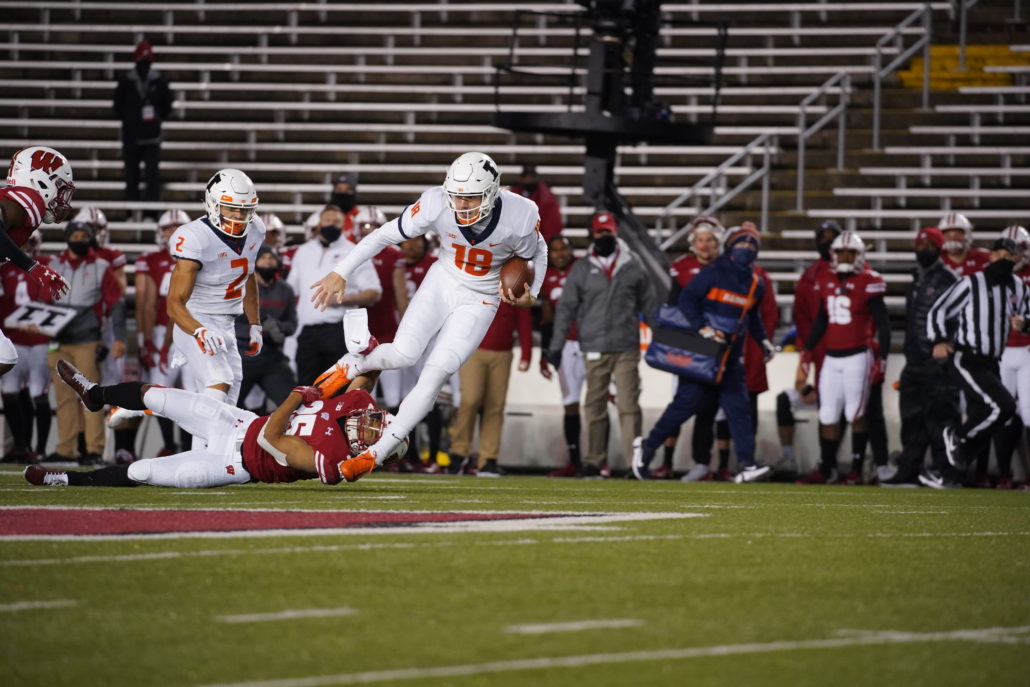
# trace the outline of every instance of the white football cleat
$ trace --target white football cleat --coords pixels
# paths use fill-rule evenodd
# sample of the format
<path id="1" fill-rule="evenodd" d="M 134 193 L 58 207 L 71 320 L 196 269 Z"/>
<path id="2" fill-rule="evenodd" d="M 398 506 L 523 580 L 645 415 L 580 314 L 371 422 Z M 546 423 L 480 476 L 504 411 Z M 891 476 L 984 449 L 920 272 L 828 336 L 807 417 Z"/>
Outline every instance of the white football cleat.
<path id="1" fill-rule="evenodd" d="M 106 424 L 108 428 L 116 429 L 131 419 L 144 416 L 148 411 L 130 410 L 113 405 L 106 418 Z"/>

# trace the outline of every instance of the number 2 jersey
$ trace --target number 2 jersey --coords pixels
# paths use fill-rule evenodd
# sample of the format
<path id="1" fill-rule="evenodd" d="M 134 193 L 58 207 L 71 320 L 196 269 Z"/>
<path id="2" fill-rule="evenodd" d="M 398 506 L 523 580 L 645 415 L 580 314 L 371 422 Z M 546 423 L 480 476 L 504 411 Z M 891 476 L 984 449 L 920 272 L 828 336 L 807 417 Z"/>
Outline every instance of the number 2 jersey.
<path id="1" fill-rule="evenodd" d="M 253 271 L 258 251 L 263 242 L 266 228 L 262 221 L 256 217 L 251 221 L 247 234 L 239 238 L 232 238 L 211 226 L 207 218 L 203 217 L 179 227 L 172 235 L 169 242 L 169 254 L 177 260 L 192 260 L 200 265 L 193 291 L 186 305 L 189 310 L 194 313 L 238 316 L 243 313 L 242 300 L 248 278 Z"/>
<path id="2" fill-rule="evenodd" d="M 446 192 L 441 185 L 425 191 L 417 202 L 405 208 L 401 215 L 385 224 L 367 236 L 334 270 L 346 279 L 356 266 L 378 254 L 383 247 L 434 231 L 440 238 L 439 261 L 461 283 L 476 292 L 491 297 L 497 297 L 500 269 L 513 256 L 534 261 L 535 275 L 531 288 L 534 298 L 539 294 L 546 266 L 547 246 L 539 231 L 539 213 L 535 202 L 505 190 L 500 191 L 490 214 L 482 221 L 471 227 L 458 225 L 448 205 Z"/>
<path id="3" fill-rule="evenodd" d="M 349 442 L 340 421 L 353 412 L 376 408 L 374 401 L 368 393 L 362 390 L 354 390 L 330 399 L 302 405 L 291 415 L 289 426 L 285 434 L 301 438 L 314 449 L 317 475 L 282 464 L 258 444 L 258 436 L 268 422 L 268 415 L 254 419 L 247 428 L 241 450 L 244 466 L 255 481 L 270 483 L 283 483 L 319 477 L 325 484 L 335 484 L 342 480 L 337 467 L 339 462 L 352 456 Z"/>

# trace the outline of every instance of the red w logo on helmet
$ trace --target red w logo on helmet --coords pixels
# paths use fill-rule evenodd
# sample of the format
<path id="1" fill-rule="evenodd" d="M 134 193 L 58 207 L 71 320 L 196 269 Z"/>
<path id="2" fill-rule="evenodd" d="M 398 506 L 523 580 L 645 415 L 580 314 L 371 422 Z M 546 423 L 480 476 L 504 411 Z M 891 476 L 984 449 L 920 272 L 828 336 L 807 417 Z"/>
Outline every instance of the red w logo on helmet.
<path id="1" fill-rule="evenodd" d="M 55 169 L 59 168 L 65 164 L 64 159 L 52 152 L 43 150 L 38 150 L 33 153 L 31 160 L 32 164 L 31 169 L 41 169 L 48 174 L 53 173 Z"/>

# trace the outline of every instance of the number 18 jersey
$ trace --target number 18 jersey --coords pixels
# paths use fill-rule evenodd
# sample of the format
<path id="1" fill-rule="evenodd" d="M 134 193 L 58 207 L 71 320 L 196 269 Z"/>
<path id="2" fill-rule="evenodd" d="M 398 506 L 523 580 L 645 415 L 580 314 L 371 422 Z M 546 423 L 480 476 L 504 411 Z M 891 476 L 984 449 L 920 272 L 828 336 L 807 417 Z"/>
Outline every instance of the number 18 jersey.
<path id="1" fill-rule="evenodd" d="M 193 291 L 186 305 L 191 313 L 237 315 L 243 314 L 242 300 L 248 278 L 253 271 L 258 251 L 263 242 L 266 228 L 262 221 L 256 217 L 251 221 L 248 232 L 243 238 L 232 238 L 213 228 L 205 216 L 178 228 L 169 239 L 169 251 L 172 257 L 178 260 L 192 260 L 200 265 Z"/>
<path id="2" fill-rule="evenodd" d="M 398 230 L 408 238 L 435 231 L 440 239 L 439 259 L 451 273 L 472 290 L 490 296 L 497 296 L 500 269 L 507 260 L 515 256 L 531 261 L 536 254 L 539 235 L 539 213 L 535 202 L 503 189 L 499 194 L 490 214 L 482 223 L 472 228 L 458 225 L 448 205 L 445 189 L 441 186 L 426 190 L 417 202 L 404 210 L 398 219 Z M 546 266 L 534 266 L 539 271 Z"/>

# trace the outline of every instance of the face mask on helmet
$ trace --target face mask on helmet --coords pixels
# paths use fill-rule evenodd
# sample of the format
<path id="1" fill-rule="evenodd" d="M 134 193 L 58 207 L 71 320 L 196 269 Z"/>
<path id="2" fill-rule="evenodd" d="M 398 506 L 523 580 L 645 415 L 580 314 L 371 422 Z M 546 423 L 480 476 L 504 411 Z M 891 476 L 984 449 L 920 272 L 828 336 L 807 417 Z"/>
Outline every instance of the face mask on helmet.
<path id="1" fill-rule="evenodd" d="M 205 206 L 208 220 L 213 227 L 231 237 L 236 238 L 245 237 L 258 206 L 258 198 L 253 183 L 246 174 L 239 170 L 230 168 L 219 171 L 208 182 L 205 193 Z"/>
<path id="2" fill-rule="evenodd" d="M 444 184 L 449 209 L 454 213 L 456 223 L 463 226 L 471 225 L 488 217 L 492 211 L 500 191 L 500 173 L 490 157 L 482 153 L 471 152 L 464 154 L 452 163 L 447 173 Z"/>
<path id="3" fill-rule="evenodd" d="M 20 186 L 33 189 L 41 195 L 46 209 L 41 221 L 45 223 L 63 223 L 71 214 L 71 199 L 75 189 L 70 163 L 57 151 L 48 147 L 34 146 L 18 151 L 13 157 L 8 171 L 7 182 L 8 186 Z"/>
<path id="4" fill-rule="evenodd" d="M 831 256 L 831 267 L 837 274 L 848 274 L 860 272 L 864 268 L 865 247 L 858 235 L 848 230 L 833 240 L 830 252 Z M 841 261 L 841 253 L 846 253 L 853 256 L 850 261 Z"/>
<path id="5" fill-rule="evenodd" d="M 354 412 L 346 416 L 342 423 L 351 453 L 356 456 L 365 451 L 379 440 L 395 416 L 378 409 L 368 409 Z M 408 449 L 409 440 L 406 436 L 391 452 L 384 460 L 384 465 L 393 462 L 406 454 Z"/>

